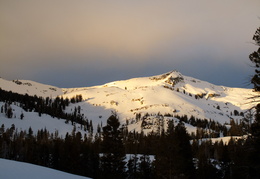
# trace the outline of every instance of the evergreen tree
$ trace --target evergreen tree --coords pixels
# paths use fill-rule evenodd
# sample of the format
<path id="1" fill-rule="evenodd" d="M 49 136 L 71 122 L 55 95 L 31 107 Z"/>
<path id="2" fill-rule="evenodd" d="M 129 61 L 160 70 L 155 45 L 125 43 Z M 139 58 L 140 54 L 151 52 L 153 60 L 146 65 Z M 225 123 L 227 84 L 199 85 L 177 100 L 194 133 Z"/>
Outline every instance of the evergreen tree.
<path id="1" fill-rule="evenodd" d="M 139 178 L 146 179 L 150 179 L 154 178 L 154 175 L 151 161 L 150 160 L 149 156 L 145 155 L 144 155 L 140 157 L 140 162 L 138 166 L 138 170 Z"/>
<path id="2" fill-rule="evenodd" d="M 259 71 L 260 65 L 260 26 L 256 31 L 254 37 L 253 35 L 253 40 L 254 40 L 256 45 L 259 47 L 258 50 L 253 52 L 249 57 L 251 61 L 255 64 L 255 74 L 251 80 L 251 82 L 254 86 L 254 90 L 259 93 L 258 94 L 255 98 L 259 99 L 256 101 L 260 102 L 259 100 L 260 94 L 260 69 Z M 256 108 L 255 120 L 251 127 L 252 135 L 254 138 L 255 149 L 259 151 L 260 147 L 260 103 L 258 103 L 255 108 Z M 260 159 L 260 157 L 258 154 L 258 158 Z M 258 164 L 258 165 L 260 169 L 259 162 Z"/>
<path id="3" fill-rule="evenodd" d="M 179 176 L 185 176 L 182 178 L 192 178 L 194 174 L 194 169 L 192 153 L 190 141 L 190 138 L 183 123 L 180 123 L 175 127 L 174 136 L 176 143 L 176 151 L 177 161 L 176 170 L 178 175 L 179 173 Z"/>
<path id="4" fill-rule="evenodd" d="M 20 119 L 23 120 L 24 116 L 23 112 L 22 114 L 21 112 Z"/>
<path id="5" fill-rule="evenodd" d="M 255 45 L 257 45 L 259 47 L 257 51 L 255 51 L 249 55 L 249 59 L 250 59 L 252 63 L 254 63 L 256 69 L 255 70 L 255 75 L 252 77 L 251 82 L 254 86 L 254 90 L 259 92 L 260 90 L 260 69 L 259 71 L 260 65 L 260 26 L 256 31 L 254 36 L 253 37 L 254 42 L 255 40 Z"/>
<path id="6" fill-rule="evenodd" d="M 220 173 L 219 175 L 218 171 L 213 165 L 211 161 L 211 151 L 212 143 L 211 141 L 207 141 L 200 144 L 199 149 L 197 155 L 198 162 L 197 163 L 198 168 L 197 171 L 197 178 L 202 179 L 206 179 L 210 178 L 215 179 L 220 178 Z"/>
<path id="7" fill-rule="evenodd" d="M 252 150 L 249 159 L 251 163 L 250 167 L 252 172 L 250 174 L 260 178 L 260 152 L 259 154 L 260 148 L 260 100 L 259 101 L 260 93 L 260 45 L 260 26 L 256 31 L 253 37 L 253 41 L 254 40 L 256 45 L 259 47 L 258 50 L 249 55 L 250 60 L 255 64 L 255 75 L 252 77 L 251 82 L 254 86 L 254 89 L 257 93 L 258 94 L 252 98 L 255 98 L 258 103 L 255 107 L 256 111 L 254 123 L 251 126 L 252 137 L 252 141 L 249 143 L 252 144 L 253 149 L 250 144 L 249 146 L 250 150 Z"/>
<path id="8" fill-rule="evenodd" d="M 190 139 L 185 127 L 183 123 L 179 123 L 175 128 L 173 124 L 173 121 L 169 121 L 168 129 L 165 136 L 162 135 L 160 141 L 158 150 L 156 155 L 155 168 L 157 178 L 192 178 L 194 173 L 194 168 L 192 158 L 192 153 L 191 146 L 189 141 Z"/>
<path id="9" fill-rule="evenodd" d="M 129 179 L 133 179 L 138 178 L 138 170 L 137 172 L 138 165 L 137 167 L 138 163 L 138 158 L 136 154 L 134 156 L 130 157 L 129 161 L 128 159 L 127 168 L 128 166 L 127 177 Z"/>
<path id="10" fill-rule="evenodd" d="M 108 119 L 107 121 L 107 125 L 103 127 L 103 140 L 101 146 L 103 155 L 100 160 L 101 162 L 101 169 L 100 167 L 101 173 L 101 178 L 125 178 L 125 166 L 126 162 L 124 161 L 125 159 L 125 151 L 122 138 L 122 130 L 120 130 L 120 123 L 118 118 L 116 114 L 112 114 Z"/>
<path id="11" fill-rule="evenodd" d="M 260 114 L 259 116 L 260 108 L 260 103 L 256 106 L 256 110 L 255 119 L 252 125 L 251 126 L 252 137 L 253 138 L 249 139 L 249 145 L 247 149 L 249 152 L 250 150 L 249 158 L 250 166 L 249 164 L 250 170 L 250 176 L 252 176 L 260 178 L 260 152 L 259 154 L 260 148 Z"/>
<path id="12" fill-rule="evenodd" d="M 13 116 L 13 110 L 11 106 L 9 105 L 7 105 L 6 114 L 7 119 L 8 118 L 12 118 Z"/>
<path id="13" fill-rule="evenodd" d="M 173 178 L 175 169 L 174 165 L 175 163 L 175 151 L 174 132 L 174 124 L 172 120 L 170 121 L 169 122 L 168 127 L 166 133 L 166 135 L 162 135 L 160 136 L 159 145 L 161 147 L 157 148 L 155 164 L 156 174 L 157 178 Z"/>

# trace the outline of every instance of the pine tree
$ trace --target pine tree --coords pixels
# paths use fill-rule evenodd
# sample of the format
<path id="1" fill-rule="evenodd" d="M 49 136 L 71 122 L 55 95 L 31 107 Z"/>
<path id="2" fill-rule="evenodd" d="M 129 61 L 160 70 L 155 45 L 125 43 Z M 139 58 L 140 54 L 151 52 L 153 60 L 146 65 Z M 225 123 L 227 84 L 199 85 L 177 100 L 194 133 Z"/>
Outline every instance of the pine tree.
<path id="1" fill-rule="evenodd" d="M 12 118 L 13 116 L 13 110 L 11 106 L 9 104 L 6 111 L 6 117 L 8 118 Z"/>
<path id="2" fill-rule="evenodd" d="M 179 174 L 179 176 L 184 176 L 184 178 L 192 178 L 194 174 L 194 169 L 192 153 L 190 141 L 190 138 L 183 123 L 179 123 L 175 128 L 174 134 L 174 138 L 176 143 L 176 159 L 177 163 L 176 168 L 177 174 Z"/>
<path id="3" fill-rule="evenodd" d="M 197 172 L 197 178 L 202 179 L 209 179 L 207 178 L 215 179 L 220 178 L 218 174 L 218 172 L 216 168 L 212 165 L 210 158 L 210 148 L 212 144 L 212 142 L 211 141 L 208 141 L 204 142 L 200 145 L 199 150 L 197 156 L 198 161 L 197 164 L 198 167 Z"/>
<path id="4" fill-rule="evenodd" d="M 255 45 L 259 46 L 258 50 L 249 55 L 249 58 L 251 61 L 255 66 L 255 75 L 252 77 L 251 82 L 254 86 L 254 89 L 257 93 L 257 95 L 253 97 L 258 104 L 255 106 L 256 112 L 255 116 L 254 117 L 254 122 L 251 126 L 252 137 L 252 141 L 249 143 L 252 144 L 253 150 L 249 159 L 251 162 L 251 172 L 252 170 L 251 175 L 255 175 L 255 176 L 260 178 L 260 156 L 259 152 L 260 148 L 260 99 L 259 101 L 260 95 L 260 46 L 260 26 L 256 31 L 253 37 L 254 42 L 255 40 Z"/>
<path id="5" fill-rule="evenodd" d="M 249 59 L 250 59 L 253 64 L 254 62 L 255 68 L 255 75 L 252 77 L 251 82 L 254 86 L 254 90 L 259 92 L 260 90 L 260 69 L 259 71 L 260 65 L 260 26 L 256 31 L 254 36 L 253 37 L 254 42 L 255 40 L 255 45 L 257 45 L 259 47 L 257 51 L 255 51 L 249 55 Z"/>
<path id="6" fill-rule="evenodd" d="M 107 121 L 107 125 L 103 127 L 103 140 L 101 145 L 102 149 L 103 155 L 100 160 L 101 160 L 101 178 L 125 178 L 125 166 L 126 162 L 124 161 L 125 157 L 125 151 L 122 138 L 122 130 L 120 130 L 120 123 L 118 118 L 116 114 L 112 114 L 108 119 Z"/>
<path id="7" fill-rule="evenodd" d="M 175 161 L 175 144 L 173 140 L 174 136 L 174 124 L 172 120 L 170 121 L 169 122 L 168 127 L 166 133 L 166 135 L 162 135 L 160 136 L 159 145 L 161 147 L 157 148 L 155 164 L 155 169 L 157 178 L 173 178 L 175 169 L 174 167 Z M 167 138 L 166 136 L 167 134 Z"/>
<path id="8" fill-rule="evenodd" d="M 191 146 L 189 141 L 190 139 L 185 127 L 183 123 L 179 123 L 175 128 L 173 124 L 173 121 L 169 121 L 168 128 L 165 135 L 166 136 L 162 135 L 159 143 L 159 147 L 156 156 L 155 166 L 157 178 L 192 178 L 194 172 L 194 168 L 192 158 L 192 153 Z"/>
<path id="9" fill-rule="evenodd" d="M 150 157 L 146 155 L 144 155 L 140 157 L 140 162 L 138 166 L 138 170 L 139 178 L 146 179 L 150 179 L 154 178 L 153 170 L 152 168 L 152 164 L 150 160 Z"/>
<path id="10" fill-rule="evenodd" d="M 127 175 L 128 177 L 126 178 L 133 179 L 138 178 L 138 170 L 137 172 L 138 165 L 137 167 L 138 163 L 138 158 L 136 154 L 134 156 L 130 157 L 129 161 L 128 159 L 127 168 L 128 168 Z"/>
<path id="11" fill-rule="evenodd" d="M 259 47 L 258 50 L 253 52 L 249 57 L 251 61 L 255 64 L 255 74 L 251 80 L 251 82 L 254 86 L 254 90 L 259 94 L 253 98 L 257 98 L 256 102 L 260 102 L 259 100 L 260 94 L 260 69 L 259 71 L 260 65 L 260 26 L 256 31 L 253 37 L 253 41 L 254 40 L 256 45 Z M 255 107 L 256 111 L 255 118 L 255 120 L 251 127 L 251 130 L 254 142 L 256 151 L 259 151 L 260 149 L 260 103 L 258 103 Z M 260 168 L 260 166 L 259 161 L 258 163 L 258 172 Z M 257 158 L 260 159 L 260 156 L 258 152 Z"/>
<path id="12" fill-rule="evenodd" d="M 256 111 L 254 123 L 251 125 L 251 129 L 252 137 L 253 138 L 249 139 L 249 143 L 248 150 L 250 150 L 249 160 L 250 164 L 250 171 L 251 171 L 250 175 L 256 177 L 260 178 L 260 152 L 259 154 L 260 148 L 260 114 L 259 116 L 260 110 L 260 102 L 256 107 Z"/>
<path id="13" fill-rule="evenodd" d="M 23 112 L 22 114 L 21 112 L 20 119 L 23 120 L 24 116 Z"/>

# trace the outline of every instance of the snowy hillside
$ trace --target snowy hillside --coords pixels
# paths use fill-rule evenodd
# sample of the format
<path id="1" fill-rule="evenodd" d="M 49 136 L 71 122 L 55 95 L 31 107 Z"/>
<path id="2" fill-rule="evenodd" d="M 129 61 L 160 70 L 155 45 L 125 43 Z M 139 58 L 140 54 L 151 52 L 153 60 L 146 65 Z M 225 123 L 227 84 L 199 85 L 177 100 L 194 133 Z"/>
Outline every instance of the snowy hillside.
<path id="1" fill-rule="evenodd" d="M 35 165 L 27 163 L 20 162 L 3 159 L 0 159 L 0 178 L 3 179 L 13 179 L 17 178 L 22 179 L 37 179 L 56 179 L 60 178 L 65 179 L 88 179 L 88 178 L 67 173 L 52 169 Z"/>
<path id="2" fill-rule="evenodd" d="M 242 117 L 238 115 L 233 115 L 236 110 L 239 114 L 250 108 L 252 104 L 248 104 L 248 98 L 253 96 L 254 94 L 251 89 L 231 88 L 222 86 L 218 86 L 189 77 L 184 76 L 178 72 L 174 71 L 161 75 L 150 77 L 137 78 L 121 81 L 117 81 L 98 86 L 86 88 L 80 88 L 64 89 L 64 97 L 70 97 L 81 94 L 85 100 L 82 104 L 82 111 L 86 116 L 91 115 L 88 105 L 92 105 L 92 108 L 103 107 L 106 111 L 113 110 L 118 112 L 120 119 L 124 122 L 128 119 L 135 125 L 128 128 L 133 128 L 137 127 L 135 123 L 135 117 L 138 112 L 144 115 L 147 113 L 155 115 L 159 113 L 163 115 L 167 114 L 183 116 L 182 115 L 194 116 L 203 119 L 205 118 L 215 120 L 223 124 L 226 122 L 229 123 L 231 118 L 238 119 Z"/>
<path id="3" fill-rule="evenodd" d="M 13 118 L 6 118 L 5 114 L 1 113 L 0 114 L 0 125 L 5 124 L 3 125 L 7 128 L 11 128 L 12 124 L 16 125 L 14 127 L 18 129 L 18 132 L 25 130 L 27 130 L 31 127 L 35 135 L 38 130 L 42 130 L 46 129 L 51 133 L 55 134 L 54 133 L 58 134 L 58 136 L 64 138 L 67 132 L 70 134 L 72 131 L 74 127 L 73 125 L 69 124 L 66 124 L 64 119 L 60 119 L 51 117 L 50 115 L 44 114 L 43 113 L 41 117 L 35 112 L 27 112 L 21 108 L 16 105 L 12 104 L 11 106 L 13 110 Z M 86 132 L 80 129 L 80 125 L 78 124 L 76 125 L 76 132 L 79 131 L 84 135 Z M 19 118 L 22 113 L 24 116 L 22 120 Z M 2 106 L 5 104 L 2 102 L 0 102 L 0 106 Z"/>
<path id="4" fill-rule="evenodd" d="M 231 119 L 239 120 L 243 118 L 244 112 L 252 106 L 248 98 L 254 95 L 252 89 L 233 88 L 218 86 L 183 75 L 175 70 L 161 75 L 149 77 L 135 78 L 127 80 L 117 81 L 98 86 L 79 88 L 73 88 L 63 89 L 41 84 L 35 82 L 22 80 L 16 81 L 7 81 L 0 78 L 0 88 L 23 94 L 36 95 L 46 97 L 52 97 L 61 96 L 64 98 L 71 98 L 77 95 L 82 95 L 83 101 L 79 103 L 71 104 L 64 110 L 69 113 L 77 106 L 81 107 L 81 113 L 89 119 L 93 121 L 95 131 L 96 125 L 102 122 L 104 125 L 112 110 L 116 111 L 120 118 L 122 124 L 128 122 L 128 129 L 141 131 L 141 122 L 137 120 L 136 116 L 139 115 L 144 118 L 145 114 L 148 121 L 149 119 L 151 126 L 155 124 L 159 116 L 163 116 L 163 120 L 176 119 L 172 116 L 180 116 L 187 115 L 188 117 L 193 116 L 197 118 L 217 121 L 222 124 L 229 123 Z M 196 130 L 196 127 L 187 125 L 186 126 L 190 132 Z M 0 122 L 3 123 L 4 117 L 3 114 L 0 118 Z M 148 131 L 151 131 L 154 127 L 150 127 Z M 47 127 L 47 124 L 43 124 L 42 127 Z"/>
<path id="5" fill-rule="evenodd" d="M 11 91 L 15 93 L 24 94 L 28 93 L 26 94 L 33 96 L 35 95 L 45 97 L 55 97 L 59 95 L 62 95 L 63 93 L 61 89 L 53 86 L 43 84 L 28 80 L 18 80 L 8 81 L 1 78 L 0 79 L 0 88 L 3 90 L 7 91 Z"/>

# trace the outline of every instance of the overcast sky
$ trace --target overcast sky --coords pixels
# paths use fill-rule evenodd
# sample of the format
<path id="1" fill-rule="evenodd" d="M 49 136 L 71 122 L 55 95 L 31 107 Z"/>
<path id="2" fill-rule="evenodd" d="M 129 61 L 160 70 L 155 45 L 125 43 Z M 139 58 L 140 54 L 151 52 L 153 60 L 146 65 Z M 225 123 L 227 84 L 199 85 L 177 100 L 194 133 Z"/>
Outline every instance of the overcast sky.
<path id="1" fill-rule="evenodd" d="M 157 75 L 176 69 L 184 75 L 193 77 L 219 85 L 234 87 L 247 87 L 250 76 L 254 72 L 248 57 L 257 47 L 252 44 L 252 38 L 260 23 L 260 0 L 186 0 L 113 0 L 109 1 L 63 0 L 0 0 L 0 77 L 10 80 L 17 79 L 26 79 L 61 87 L 78 87 L 98 85 L 117 80 L 121 80 L 138 77 Z"/>

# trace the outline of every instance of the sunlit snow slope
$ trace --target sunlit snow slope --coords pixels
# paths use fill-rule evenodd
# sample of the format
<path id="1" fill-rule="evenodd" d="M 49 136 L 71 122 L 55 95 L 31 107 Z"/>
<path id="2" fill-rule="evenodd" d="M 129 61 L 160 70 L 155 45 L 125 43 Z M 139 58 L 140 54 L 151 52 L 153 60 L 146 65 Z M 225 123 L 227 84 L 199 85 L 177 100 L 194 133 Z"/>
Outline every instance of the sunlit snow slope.
<path id="1" fill-rule="evenodd" d="M 136 78 L 108 83 L 101 86 L 97 86 L 81 88 L 72 88 L 62 89 L 41 84 L 34 82 L 28 82 L 32 85 L 27 85 L 28 81 L 20 80 L 21 84 L 0 79 L 0 87 L 5 90 L 9 90 L 20 93 L 27 93 L 30 95 L 48 96 L 55 97 L 58 95 L 70 98 L 77 95 L 83 95 L 83 102 L 73 104 L 66 108 L 67 113 L 77 106 L 81 106 L 81 113 L 88 117 L 89 120 L 92 120 L 95 126 L 102 121 L 104 123 L 111 113 L 111 111 L 116 111 L 118 114 L 122 123 L 126 123 L 126 120 L 130 121 L 129 129 L 140 130 L 140 124 L 135 120 L 136 114 L 141 113 L 142 116 L 147 113 L 155 115 L 159 113 L 163 115 L 167 114 L 180 116 L 185 115 L 203 119 L 211 119 L 224 124 L 225 122 L 229 123 L 231 118 L 240 120 L 243 116 L 239 115 L 234 116 L 234 111 L 238 111 L 239 114 L 244 112 L 252 106 L 248 98 L 254 96 L 254 92 L 250 89 L 236 88 L 232 88 L 214 85 L 197 79 L 185 76 L 175 70 L 161 75 L 149 77 Z"/>
<path id="2" fill-rule="evenodd" d="M 18 80 L 8 81 L 1 78 L 0 79 L 0 88 L 3 90 L 10 91 L 21 94 L 26 94 L 33 96 L 35 95 L 45 97 L 55 97 L 63 94 L 62 89 L 52 86 L 43 84 L 28 80 Z"/>
<path id="3" fill-rule="evenodd" d="M 72 97 L 78 94 L 81 94 L 85 100 L 85 103 L 91 104 L 93 106 L 100 106 L 107 110 L 116 110 L 121 117 L 121 119 L 134 117 L 136 113 L 159 113 L 164 114 L 169 113 L 175 115 L 183 115 L 194 116 L 202 119 L 206 118 L 216 120 L 222 123 L 230 121 L 230 116 L 235 110 L 242 112 L 251 107 L 250 100 L 247 99 L 253 96 L 254 94 L 251 89 L 233 88 L 215 85 L 189 77 L 184 76 L 178 72 L 173 71 L 162 75 L 150 77 L 136 78 L 128 80 L 111 82 L 100 86 L 85 88 L 80 88 L 64 89 L 66 97 Z M 86 108 L 86 115 L 88 114 Z"/>

